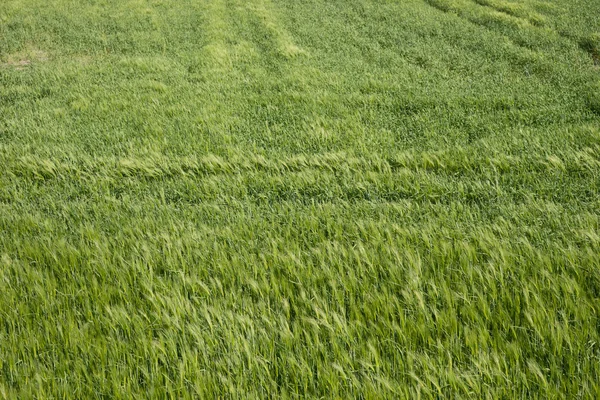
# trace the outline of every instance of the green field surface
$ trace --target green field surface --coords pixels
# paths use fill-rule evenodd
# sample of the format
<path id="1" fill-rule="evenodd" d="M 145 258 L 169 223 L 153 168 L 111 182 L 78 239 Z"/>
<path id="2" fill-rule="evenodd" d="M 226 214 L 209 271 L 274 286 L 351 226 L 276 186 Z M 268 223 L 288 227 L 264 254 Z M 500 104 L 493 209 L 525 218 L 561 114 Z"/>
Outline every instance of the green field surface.
<path id="1" fill-rule="evenodd" d="M 246 399 L 265 398 L 410 399 L 451 398 L 494 399 L 600 399 L 600 0 L 0 0 L 0 399 Z"/>

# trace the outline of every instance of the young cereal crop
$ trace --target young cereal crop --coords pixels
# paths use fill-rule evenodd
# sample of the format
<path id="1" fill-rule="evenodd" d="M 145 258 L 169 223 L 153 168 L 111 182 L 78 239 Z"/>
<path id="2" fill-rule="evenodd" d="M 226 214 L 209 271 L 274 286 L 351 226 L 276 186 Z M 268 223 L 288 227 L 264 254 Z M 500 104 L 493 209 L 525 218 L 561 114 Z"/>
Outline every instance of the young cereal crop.
<path id="1" fill-rule="evenodd" d="M 0 5 L 0 399 L 358 398 L 600 399 L 600 0 L 1 0 Z"/>

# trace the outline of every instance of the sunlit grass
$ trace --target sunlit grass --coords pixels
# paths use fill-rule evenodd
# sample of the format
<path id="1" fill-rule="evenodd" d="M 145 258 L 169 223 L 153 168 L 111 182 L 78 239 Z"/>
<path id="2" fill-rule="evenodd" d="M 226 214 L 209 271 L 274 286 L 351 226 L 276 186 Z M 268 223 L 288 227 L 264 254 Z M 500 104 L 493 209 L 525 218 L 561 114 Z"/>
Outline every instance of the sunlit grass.
<path id="1" fill-rule="evenodd" d="M 600 396 L 600 72 L 598 64 L 600 6 L 597 1 L 475 0 L 302 0 L 127 1 L 5 0 L 0 3 L 0 398 L 596 398 Z"/>

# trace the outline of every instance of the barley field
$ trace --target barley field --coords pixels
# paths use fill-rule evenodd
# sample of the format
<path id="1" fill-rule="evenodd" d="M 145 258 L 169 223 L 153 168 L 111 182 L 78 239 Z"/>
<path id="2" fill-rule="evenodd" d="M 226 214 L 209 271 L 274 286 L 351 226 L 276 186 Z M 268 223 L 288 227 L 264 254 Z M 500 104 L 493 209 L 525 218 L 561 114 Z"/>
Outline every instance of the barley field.
<path id="1" fill-rule="evenodd" d="M 600 399 L 600 0 L 0 0 L 0 399 L 253 399 L 258 398 L 421 399 Z"/>

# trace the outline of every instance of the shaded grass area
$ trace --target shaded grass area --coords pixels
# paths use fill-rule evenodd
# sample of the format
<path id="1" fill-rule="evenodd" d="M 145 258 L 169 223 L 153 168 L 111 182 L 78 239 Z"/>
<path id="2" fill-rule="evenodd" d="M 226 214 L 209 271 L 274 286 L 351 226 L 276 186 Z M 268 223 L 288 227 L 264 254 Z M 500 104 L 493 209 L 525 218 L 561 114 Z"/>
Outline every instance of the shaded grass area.
<path id="1" fill-rule="evenodd" d="M 0 4 L 0 397 L 13 398 L 298 398 L 431 398 L 455 396 L 462 398 L 595 398 L 600 392 L 600 271 L 600 79 L 597 61 L 598 1 L 413 0 L 287 1 L 282 0 L 132 1 L 8 0 Z"/>

